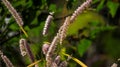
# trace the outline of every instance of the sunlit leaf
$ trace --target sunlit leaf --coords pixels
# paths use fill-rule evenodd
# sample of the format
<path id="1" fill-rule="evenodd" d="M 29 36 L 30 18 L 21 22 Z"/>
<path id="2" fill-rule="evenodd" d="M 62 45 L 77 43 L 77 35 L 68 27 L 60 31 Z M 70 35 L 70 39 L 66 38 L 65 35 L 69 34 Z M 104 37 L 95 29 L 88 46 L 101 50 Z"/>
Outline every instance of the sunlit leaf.
<path id="1" fill-rule="evenodd" d="M 84 13 L 77 17 L 75 21 L 70 25 L 67 33 L 68 37 L 70 35 L 74 35 L 75 34 L 80 30 L 86 28 L 91 28 L 89 26 L 91 25 L 88 25 L 92 22 L 96 22 L 93 24 L 97 25 L 96 24 L 104 25 L 105 24 L 105 20 L 102 18 L 103 17 L 98 14 L 97 13 L 88 11 L 89 12 Z"/>
<path id="2" fill-rule="evenodd" d="M 107 2 L 107 7 L 108 7 L 110 11 L 109 11 L 112 16 L 113 17 L 114 17 L 119 6 L 119 3 L 114 2 L 110 1 Z"/>

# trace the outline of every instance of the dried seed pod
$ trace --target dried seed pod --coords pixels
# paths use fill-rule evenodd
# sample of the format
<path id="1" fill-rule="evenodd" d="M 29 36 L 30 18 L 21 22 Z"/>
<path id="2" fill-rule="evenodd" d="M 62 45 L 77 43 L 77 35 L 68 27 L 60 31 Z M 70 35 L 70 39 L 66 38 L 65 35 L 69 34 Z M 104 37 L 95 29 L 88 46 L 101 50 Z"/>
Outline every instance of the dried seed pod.
<path id="1" fill-rule="evenodd" d="M 27 55 L 27 53 L 24 45 L 25 43 L 24 44 L 25 39 L 20 39 L 19 43 L 20 45 L 19 44 L 21 55 L 23 56 Z"/>
<path id="2" fill-rule="evenodd" d="M 53 12 L 51 12 L 50 15 L 49 14 L 45 22 L 45 24 L 43 29 L 43 33 L 41 34 L 46 35 L 50 24 L 53 19 Z"/>
<path id="3" fill-rule="evenodd" d="M 45 54 L 46 55 L 48 51 L 50 44 L 49 42 L 44 42 L 43 46 L 42 47 L 43 54 Z"/>

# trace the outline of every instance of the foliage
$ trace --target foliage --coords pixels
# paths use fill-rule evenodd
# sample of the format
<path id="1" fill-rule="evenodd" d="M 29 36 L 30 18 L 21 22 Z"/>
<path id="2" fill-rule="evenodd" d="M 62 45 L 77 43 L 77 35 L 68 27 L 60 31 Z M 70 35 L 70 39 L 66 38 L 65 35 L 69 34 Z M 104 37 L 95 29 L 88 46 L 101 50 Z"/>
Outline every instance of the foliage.
<path id="1" fill-rule="evenodd" d="M 64 40 L 62 47 L 59 47 L 57 51 L 62 56 L 63 60 L 67 58 L 61 54 L 63 53 L 58 51 L 64 50 L 69 53 L 67 54 L 71 54 L 75 57 L 86 62 L 86 61 L 90 61 L 89 58 L 95 59 L 94 58 L 93 56 L 100 55 L 104 55 L 108 57 L 106 61 L 114 61 L 120 57 L 119 50 L 120 52 L 119 40 L 120 42 L 120 34 L 119 36 L 120 30 L 120 24 L 119 19 L 120 19 L 119 15 L 120 7 L 119 0 L 93 0 L 91 8 L 89 8 L 80 15 L 77 18 L 69 27 L 66 40 Z M 47 0 L 18 0 L 20 1 L 14 0 L 9 0 L 12 4 L 20 14 L 24 22 L 24 28 L 27 32 L 29 37 L 27 38 L 26 38 L 30 44 L 31 49 L 35 56 L 35 59 L 39 60 L 40 58 L 43 62 L 38 63 L 40 64 L 38 65 L 44 65 L 45 63 L 45 58 L 41 50 L 44 41 L 46 41 L 51 42 L 54 36 L 58 29 L 61 25 L 65 17 L 72 14 L 74 10 L 74 9 L 78 7 L 84 0 L 67 0 L 69 1 L 61 0 L 55 0 L 51 1 Z M 0 2 L 0 48 L 8 57 L 12 61 L 14 65 L 23 67 L 27 66 L 30 62 L 30 60 L 26 60 L 29 58 L 23 58 L 20 54 L 19 49 L 19 45 L 18 43 L 20 38 L 25 37 L 25 35 L 23 34 L 13 18 L 1 1 Z M 42 32 L 45 21 L 49 13 L 50 12 L 55 12 L 54 19 L 50 26 L 47 37 L 43 37 Z M 76 63 L 70 60 L 69 65 L 71 67 L 76 67 L 77 65 Z M 91 54 L 89 50 L 90 50 L 92 46 L 94 47 Z M 101 66 L 101 67 L 104 62 L 104 59 L 101 63 L 101 65 L 98 64 L 97 66 Z M 7 24 L 5 20 L 7 18 L 11 19 L 9 20 Z M 102 60 L 100 59 L 104 57 L 100 57 L 97 61 Z M 4 66 L 4 63 L 0 61 L 2 63 L 1 66 Z M 91 65 L 95 62 L 91 61 Z M 83 58 L 85 57 L 86 59 Z"/>
<path id="2" fill-rule="evenodd" d="M 78 48 L 77 48 L 80 55 L 82 56 L 90 46 L 91 45 L 91 41 L 86 39 L 82 39 L 84 40 L 81 40 L 79 46 L 78 44 Z"/>

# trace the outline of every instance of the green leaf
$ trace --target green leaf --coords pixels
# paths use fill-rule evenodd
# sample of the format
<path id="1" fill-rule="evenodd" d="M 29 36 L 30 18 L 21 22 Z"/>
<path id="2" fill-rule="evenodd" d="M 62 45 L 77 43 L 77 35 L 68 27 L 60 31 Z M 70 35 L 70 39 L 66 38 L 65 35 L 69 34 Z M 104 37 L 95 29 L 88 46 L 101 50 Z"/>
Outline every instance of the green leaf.
<path id="1" fill-rule="evenodd" d="M 50 11 L 52 11 L 56 12 L 56 5 L 55 4 L 51 4 L 49 8 Z"/>
<path id="2" fill-rule="evenodd" d="M 38 55 L 40 48 L 40 44 L 34 43 L 36 44 L 31 44 L 30 47 L 32 52 L 35 56 Z"/>
<path id="3" fill-rule="evenodd" d="M 39 36 L 40 34 L 40 27 L 37 27 L 32 29 L 31 30 L 30 32 L 31 36 Z"/>
<path id="4" fill-rule="evenodd" d="M 112 16 L 113 17 L 114 17 L 119 6 L 119 3 L 114 2 L 110 1 L 107 2 L 107 7 L 111 10 L 109 11 Z"/>
<path id="5" fill-rule="evenodd" d="M 25 6 L 26 5 L 25 0 L 19 0 L 21 1 L 12 2 L 14 3 L 13 6 L 16 7 L 22 5 L 20 6 Z"/>
<path id="6" fill-rule="evenodd" d="M 83 29 L 86 28 L 93 27 L 89 25 L 91 24 L 96 25 L 101 24 L 99 25 L 104 25 L 106 23 L 102 16 L 101 16 L 96 13 L 91 11 L 90 13 L 90 11 L 85 13 L 84 13 L 77 17 L 75 21 L 71 24 L 70 25 L 67 32 L 68 37 L 69 35 L 73 35 L 77 34 L 78 31 Z M 93 22 L 95 23 L 92 23 Z"/>
<path id="7" fill-rule="evenodd" d="M 12 24 L 8 27 L 14 31 L 19 30 L 20 30 L 19 26 L 15 23 Z"/>
<path id="8" fill-rule="evenodd" d="M 30 30 L 29 26 L 25 26 L 24 29 L 28 31 Z"/>
<path id="9" fill-rule="evenodd" d="M 30 23 L 33 24 L 37 24 L 38 22 L 38 20 L 35 16 L 35 19 Z"/>
<path id="10" fill-rule="evenodd" d="M 89 48 L 92 43 L 90 40 L 86 39 L 82 39 L 80 42 L 80 44 L 78 46 L 78 51 L 81 56 L 85 53 L 88 48 L 88 46 Z"/>
<path id="11" fill-rule="evenodd" d="M 90 38 L 93 39 L 101 32 L 106 31 L 111 31 L 117 28 L 115 27 L 117 26 L 101 26 L 99 27 L 98 26 L 94 27 L 91 31 L 90 29 Z"/>
<path id="12" fill-rule="evenodd" d="M 55 32 L 56 24 L 55 26 L 54 22 L 51 22 L 51 23 L 48 29 L 48 34 L 52 34 L 52 36 Z"/>
<path id="13" fill-rule="evenodd" d="M 104 4 L 105 0 L 101 0 L 101 1 L 97 7 L 97 11 L 100 11 L 104 6 Z"/>
<path id="14" fill-rule="evenodd" d="M 94 4 L 100 1 L 98 0 L 93 0 L 92 4 L 93 3 Z"/>
<path id="15" fill-rule="evenodd" d="M 33 4 L 32 0 L 29 0 L 26 5 L 28 8 L 32 6 Z"/>

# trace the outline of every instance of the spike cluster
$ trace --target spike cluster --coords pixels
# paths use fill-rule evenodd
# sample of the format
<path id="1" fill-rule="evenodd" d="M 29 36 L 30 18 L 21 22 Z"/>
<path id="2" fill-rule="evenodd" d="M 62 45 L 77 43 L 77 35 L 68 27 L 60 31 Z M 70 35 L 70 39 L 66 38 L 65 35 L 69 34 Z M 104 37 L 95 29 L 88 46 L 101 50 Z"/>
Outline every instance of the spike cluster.
<path id="1" fill-rule="evenodd" d="M 92 1 L 93 0 L 88 0 L 81 5 L 81 6 L 76 9 L 72 15 L 70 20 L 71 22 L 72 23 L 78 15 L 82 13 L 85 9 L 85 8 L 89 7 L 89 6 Z"/>
<path id="2" fill-rule="evenodd" d="M 2 1 L 9 10 L 12 15 L 15 19 L 17 23 L 19 26 L 23 26 L 24 23 L 23 22 L 21 18 L 17 12 L 10 3 L 10 2 L 6 0 L 2 0 Z"/>
<path id="3" fill-rule="evenodd" d="M 26 40 L 27 39 L 22 39 L 24 38 L 20 39 L 20 49 L 22 56 L 25 56 L 26 54 L 27 52 L 27 54 L 33 63 L 34 61 L 34 57 L 28 44 Z"/>
<path id="4" fill-rule="evenodd" d="M 68 64 L 67 61 L 64 61 L 60 63 L 59 67 L 67 67 Z"/>
<path id="5" fill-rule="evenodd" d="M 60 58 L 59 54 L 58 57 L 57 55 L 54 61 L 53 61 L 50 67 L 67 67 L 68 64 L 66 60 L 65 61 L 61 61 Z"/>
<path id="6" fill-rule="evenodd" d="M 50 46 L 50 43 L 46 42 L 45 42 L 42 47 L 42 51 L 44 55 L 45 54 L 46 55 Z"/>
<path id="7" fill-rule="evenodd" d="M 24 44 L 25 44 L 24 40 L 26 39 L 20 39 L 19 44 L 21 55 L 23 56 L 27 55 L 27 54 Z"/>
<path id="8" fill-rule="evenodd" d="M 52 61 L 52 57 L 54 53 L 54 51 L 56 47 L 58 40 L 58 36 L 55 36 L 50 46 L 46 55 L 47 65 L 47 67 L 50 67 L 52 63 L 53 59 Z"/>
<path id="9" fill-rule="evenodd" d="M 66 33 L 69 25 L 70 24 L 69 21 L 70 17 L 67 17 L 64 23 L 60 28 L 57 34 L 54 38 L 50 46 L 46 55 L 47 65 L 47 67 L 50 67 L 52 64 L 52 60 L 53 62 L 52 57 L 53 55 L 57 44 L 58 42 L 62 43 L 63 39 L 66 37 Z"/>
<path id="10" fill-rule="evenodd" d="M 88 0 L 85 2 L 79 7 L 75 10 L 71 17 L 67 17 L 64 23 L 60 28 L 57 34 L 54 38 L 50 45 L 48 47 L 48 44 L 44 44 L 42 48 L 43 53 L 46 55 L 47 67 L 67 67 L 67 61 L 64 61 L 60 63 L 60 56 L 58 56 L 54 59 L 53 57 L 55 49 L 56 49 L 56 45 L 59 43 L 62 44 L 62 41 L 65 39 L 67 30 L 71 22 L 72 23 L 78 15 L 82 13 L 85 9 L 86 8 L 89 6 L 92 1 L 93 0 Z M 21 18 L 17 12 L 12 6 L 9 1 L 6 0 L 2 0 L 2 1 L 9 10 L 15 19 L 17 23 L 23 31 L 25 33 L 27 33 L 23 30 L 22 25 L 23 27 L 23 22 Z M 32 62 L 36 61 L 34 59 L 34 57 L 26 40 L 24 39 L 20 39 L 20 47 L 21 55 L 24 56 L 27 54 L 28 54 Z M 47 19 L 46 19 L 43 31 L 43 33 L 41 33 L 45 36 L 47 34 L 48 28 L 50 24 L 50 23 L 53 19 L 53 13 L 49 15 L 48 15 Z M 13 66 L 9 59 L 0 51 L 0 55 L 5 63 L 6 63 L 7 67 L 13 67 Z"/>
<path id="11" fill-rule="evenodd" d="M 60 56 L 59 55 L 55 58 L 54 62 L 58 65 L 60 62 Z"/>
<path id="12" fill-rule="evenodd" d="M 50 16 L 49 14 L 45 22 L 45 24 L 43 29 L 43 33 L 41 33 L 45 36 L 46 35 L 50 24 L 53 19 L 53 13 L 50 13 Z"/>
<path id="13" fill-rule="evenodd" d="M 6 7 L 7 7 L 9 11 L 12 15 L 16 21 L 22 31 L 25 35 L 27 38 L 28 36 L 28 35 L 24 29 L 23 28 L 23 24 L 24 24 L 22 20 L 22 19 L 14 8 L 10 3 L 8 0 L 2 0 L 2 1 Z"/>
<path id="14" fill-rule="evenodd" d="M 52 57 L 55 50 L 56 46 L 58 43 L 59 41 L 61 45 L 63 43 L 61 42 L 65 39 L 67 30 L 71 22 L 72 23 L 78 15 L 82 13 L 85 9 L 86 8 L 89 6 L 92 1 L 93 0 L 87 0 L 87 1 L 83 3 L 80 7 L 78 7 L 72 15 L 71 17 L 67 17 L 64 23 L 60 28 L 57 34 L 54 38 L 50 46 L 46 55 L 47 67 L 51 67 L 51 65 L 55 65 L 55 64 L 51 62 L 53 62 L 53 58 Z M 67 62 L 66 61 L 62 63 L 61 62 L 60 67 L 64 67 L 62 66 L 66 67 L 67 66 Z"/>
<path id="15" fill-rule="evenodd" d="M 0 53 L 2 59 L 5 63 L 7 67 L 14 67 L 11 61 L 4 55 L 3 56 L 3 52 L 1 50 Z"/>
<path id="16" fill-rule="evenodd" d="M 64 38 L 65 40 L 66 34 L 66 33 L 70 24 L 70 17 L 67 17 L 64 23 L 61 27 L 59 31 L 60 43 L 61 45 Z"/>

